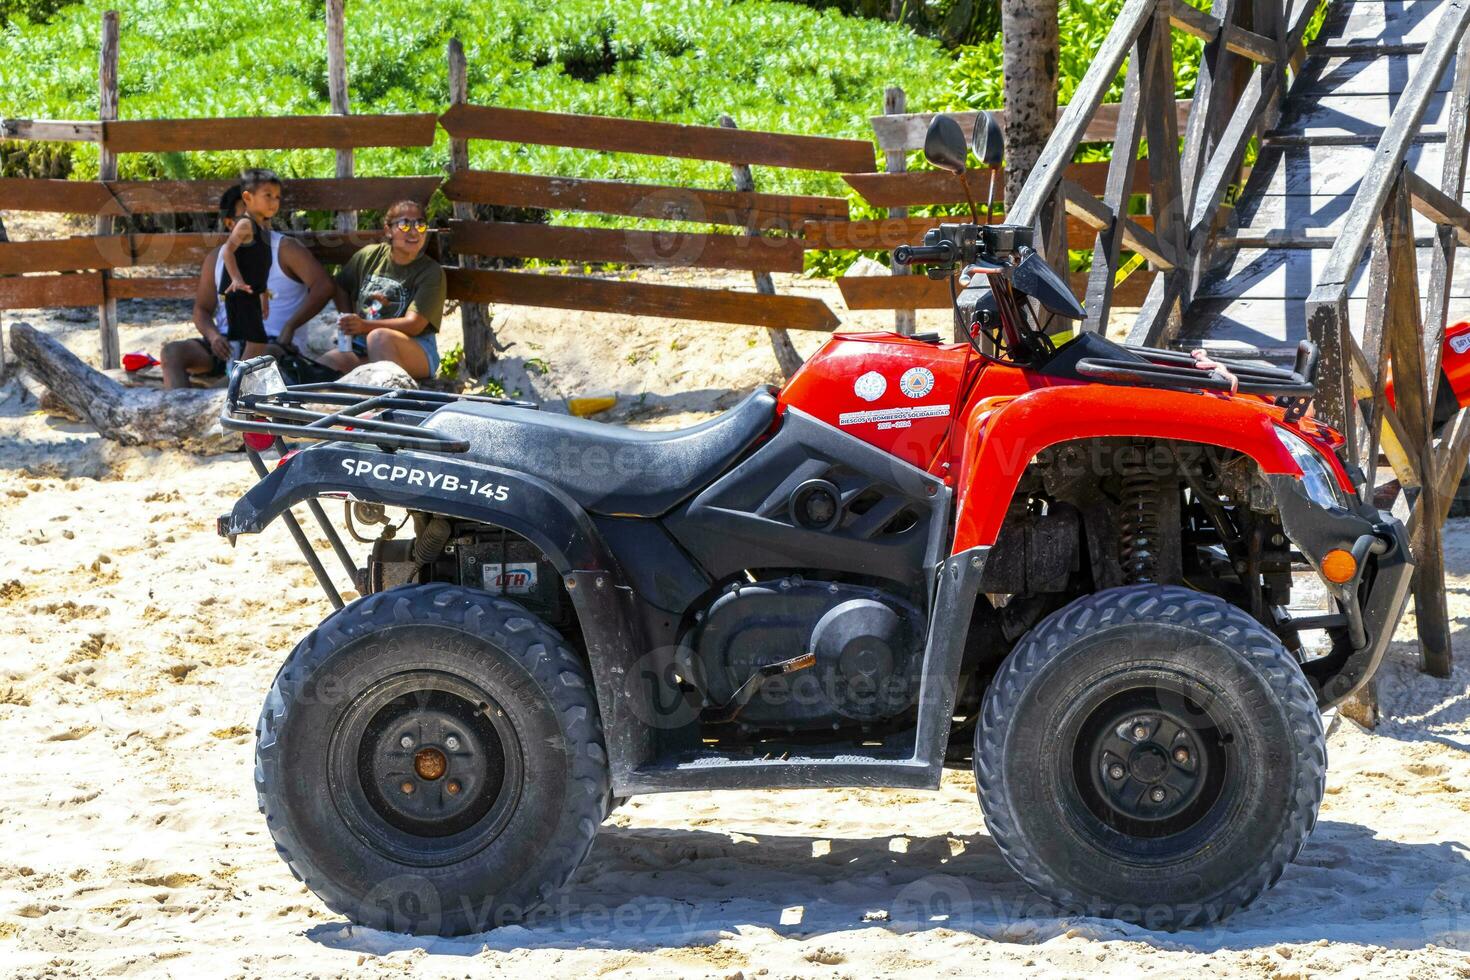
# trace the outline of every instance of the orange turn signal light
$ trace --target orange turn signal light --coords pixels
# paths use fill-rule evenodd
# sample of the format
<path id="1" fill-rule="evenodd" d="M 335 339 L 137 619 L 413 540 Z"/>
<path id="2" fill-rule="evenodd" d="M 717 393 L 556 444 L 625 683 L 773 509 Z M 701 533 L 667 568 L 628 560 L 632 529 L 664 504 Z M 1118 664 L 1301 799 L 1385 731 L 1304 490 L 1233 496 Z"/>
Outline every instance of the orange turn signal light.
<path id="1" fill-rule="evenodd" d="M 1331 582 L 1337 584 L 1343 584 L 1350 581 L 1356 576 L 1358 569 L 1357 561 L 1349 551 L 1342 549 L 1333 549 L 1323 557 L 1320 568 L 1323 576 Z"/>

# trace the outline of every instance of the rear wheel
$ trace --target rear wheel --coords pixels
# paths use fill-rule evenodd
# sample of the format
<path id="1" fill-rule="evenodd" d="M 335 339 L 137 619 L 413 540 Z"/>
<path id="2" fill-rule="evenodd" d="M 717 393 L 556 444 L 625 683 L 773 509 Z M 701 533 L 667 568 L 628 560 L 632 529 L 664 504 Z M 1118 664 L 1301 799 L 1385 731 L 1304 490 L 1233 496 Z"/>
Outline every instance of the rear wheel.
<path id="1" fill-rule="evenodd" d="M 1175 928 L 1222 919 L 1269 888 L 1296 855 L 1314 825 L 1325 779 L 1325 741 L 1313 691 L 1277 638 L 1246 613 L 1214 597 L 1175 587 L 1145 586 L 1110 590 L 1076 601 L 1040 623 L 1009 656 L 987 693 L 975 751 L 976 777 L 988 827 L 1007 860 L 1034 888 L 1071 911 L 1134 920 L 1155 928 Z"/>
<path id="2" fill-rule="evenodd" d="M 584 666 L 557 633 L 515 603 L 450 584 L 403 587 L 370 596 L 334 614 L 296 648 L 275 679 L 258 724 L 256 778 L 260 806 L 281 855 L 295 874 L 331 908 L 361 924 L 397 931 L 453 936 L 523 918 L 566 881 L 586 854 L 611 802 L 598 710 Z"/>

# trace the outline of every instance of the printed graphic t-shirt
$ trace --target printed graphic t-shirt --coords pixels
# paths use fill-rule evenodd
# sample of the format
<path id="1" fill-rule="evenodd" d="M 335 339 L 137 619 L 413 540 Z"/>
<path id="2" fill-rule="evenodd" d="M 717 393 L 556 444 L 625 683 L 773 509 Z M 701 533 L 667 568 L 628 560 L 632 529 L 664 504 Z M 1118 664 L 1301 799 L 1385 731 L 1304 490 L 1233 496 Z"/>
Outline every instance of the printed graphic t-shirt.
<path id="1" fill-rule="evenodd" d="M 336 281 L 352 300 L 354 312 L 365 319 L 376 320 L 402 317 L 413 311 L 425 317 L 429 323 L 423 333 L 436 333 L 441 321 L 446 297 L 446 280 L 442 267 L 423 253 L 408 265 L 399 265 L 392 260 L 390 244 L 384 243 L 365 247 L 353 255 L 336 275 Z"/>

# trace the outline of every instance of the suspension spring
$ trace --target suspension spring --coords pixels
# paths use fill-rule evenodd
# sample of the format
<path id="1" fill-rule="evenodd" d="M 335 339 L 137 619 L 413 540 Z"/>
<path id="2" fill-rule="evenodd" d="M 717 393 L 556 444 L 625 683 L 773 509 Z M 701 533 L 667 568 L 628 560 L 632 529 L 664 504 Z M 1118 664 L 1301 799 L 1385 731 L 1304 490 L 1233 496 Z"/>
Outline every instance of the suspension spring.
<path id="1" fill-rule="evenodd" d="M 1160 577 L 1161 549 L 1164 545 L 1164 529 L 1161 522 L 1164 495 L 1168 490 L 1161 476 L 1150 472 L 1146 464 L 1147 448 L 1140 445 L 1137 457 L 1122 463 L 1120 527 L 1120 559 L 1125 582 L 1129 584 L 1156 583 Z"/>

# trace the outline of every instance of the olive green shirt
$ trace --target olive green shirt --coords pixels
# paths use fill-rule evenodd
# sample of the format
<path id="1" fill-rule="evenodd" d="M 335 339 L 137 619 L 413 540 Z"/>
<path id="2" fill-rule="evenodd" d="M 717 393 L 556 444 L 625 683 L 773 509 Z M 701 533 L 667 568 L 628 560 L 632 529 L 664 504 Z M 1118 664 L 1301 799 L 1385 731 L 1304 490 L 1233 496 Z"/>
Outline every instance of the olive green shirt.
<path id="1" fill-rule="evenodd" d="M 367 320 L 391 319 L 407 316 L 412 310 L 429 321 L 423 333 L 436 333 L 442 319 L 446 296 L 446 279 L 443 269 L 436 261 L 422 254 L 407 265 L 399 265 L 392 260 L 390 244 L 385 243 L 363 247 L 345 263 L 334 278 L 352 300 L 353 312 Z"/>

